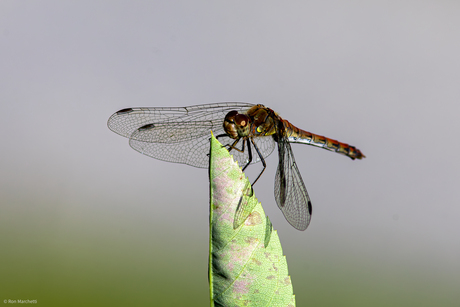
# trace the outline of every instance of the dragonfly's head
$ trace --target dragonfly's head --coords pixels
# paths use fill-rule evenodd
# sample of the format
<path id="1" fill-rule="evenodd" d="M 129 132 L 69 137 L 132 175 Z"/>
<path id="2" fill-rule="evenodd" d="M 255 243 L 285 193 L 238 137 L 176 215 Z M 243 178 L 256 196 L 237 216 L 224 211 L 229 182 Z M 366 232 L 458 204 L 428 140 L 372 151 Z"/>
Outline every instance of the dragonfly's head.
<path id="1" fill-rule="evenodd" d="M 226 116 L 223 125 L 223 127 L 228 136 L 233 139 L 237 139 L 239 138 L 248 136 L 250 131 L 250 118 L 244 114 L 240 114 L 236 111 L 230 111 Z"/>

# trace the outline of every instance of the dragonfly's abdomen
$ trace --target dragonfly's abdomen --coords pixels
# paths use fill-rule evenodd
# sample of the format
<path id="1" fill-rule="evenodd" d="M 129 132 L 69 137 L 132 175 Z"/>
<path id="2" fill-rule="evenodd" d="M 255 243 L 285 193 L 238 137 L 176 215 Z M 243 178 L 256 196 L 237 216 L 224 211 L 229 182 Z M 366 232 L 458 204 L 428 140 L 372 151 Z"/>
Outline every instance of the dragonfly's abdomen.
<path id="1" fill-rule="evenodd" d="M 288 137 L 290 143 L 298 143 L 311 145 L 319 147 L 342 154 L 351 158 L 352 159 L 361 159 L 365 157 L 361 152 L 361 151 L 353 146 L 322 136 L 311 133 L 300 129 L 296 127 L 287 121 L 283 120 L 284 127 Z"/>

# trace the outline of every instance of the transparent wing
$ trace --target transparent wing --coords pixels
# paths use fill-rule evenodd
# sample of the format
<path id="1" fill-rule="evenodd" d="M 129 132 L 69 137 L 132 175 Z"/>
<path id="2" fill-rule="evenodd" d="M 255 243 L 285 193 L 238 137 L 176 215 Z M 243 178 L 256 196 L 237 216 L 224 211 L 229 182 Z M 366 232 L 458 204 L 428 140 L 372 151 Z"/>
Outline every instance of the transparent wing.
<path id="1" fill-rule="evenodd" d="M 295 228 L 302 231 L 306 229 L 310 222 L 312 211 L 312 206 L 309 196 L 294 158 L 290 144 L 285 136 L 280 136 L 278 139 L 278 144 L 279 162 L 275 179 L 275 199 L 279 207 L 283 213 L 287 221 Z"/>
<path id="2" fill-rule="evenodd" d="M 252 212 L 257 203 L 253 198 L 251 202 L 251 198 L 254 194 L 251 184 L 247 181 L 241 195 L 237 208 L 235 212 L 233 228 L 236 229 L 241 226 Z"/>
<path id="3" fill-rule="evenodd" d="M 158 107 L 130 108 L 121 110 L 113 114 L 108 121 L 108 127 L 116 133 L 128 138 L 131 147 L 145 155 L 161 160 L 177 163 L 182 163 L 197 167 L 208 168 L 209 139 L 211 129 L 216 136 L 224 134 L 223 121 L 228 112 L 234 110 L 243 113 L 254 105 L 249 103 L 229 102 L 227 103 L 216 103 L 185 107 Z M 268 155 L 274 150 L 274 142 L 268 138 L 264 138 L 256 143 L 261 146 L 264 157 Z M 243 154 L 233 150 L 232 153 L 241 167 L 248 159 L 247 149 Z M 218 138 L 222 145 L 233 144 L 234 140 L 226 136 Z M 254 159 L 252 163 L 257 163 L 259 159 Z"/>

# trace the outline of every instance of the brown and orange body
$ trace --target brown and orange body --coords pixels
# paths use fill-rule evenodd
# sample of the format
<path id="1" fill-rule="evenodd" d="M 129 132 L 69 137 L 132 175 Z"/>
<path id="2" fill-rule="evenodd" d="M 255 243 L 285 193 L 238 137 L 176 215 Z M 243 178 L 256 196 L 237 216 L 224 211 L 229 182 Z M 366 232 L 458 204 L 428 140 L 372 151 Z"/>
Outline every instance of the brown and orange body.
<path id="1" fill-rule="evenodd" d="M 128 138 L 130 146 L 141 153 L 160 160 L 205 168 L 209 167 L 209 131 L 213 131 L 222 144 L 227 148 L 244 171 L 251 163 L 262 162 L 263 168 L 251 185 L 251 190 L 266 168 L 266 159 L 277 147 L 278 155 L 278 166 L 276 171 L 274 191 L 276 203 L 289 223 L 298 230 L 305 230 L 310 223 L 312 212 L 312 204 L 293 154 L 290 143 L 298 143 L 316 146 L 344 155 L 352 159 L 361 159 L 365 157 L 360 150 L 347 144 L 302 130 L 283 119 L 273 110 L 260 104 L 256 105 L 242 102 L 224 102 L 184 107 L 153 107 L 125 108 L 113 114 L 108 121 L 108 127 L 113 131 Z M 242 202 L 238 207 L 242 209 L 234 214 L 241 217 L 241 212 L 252 212 Z M 234 229 L 238 228 L 244 219 L 235 217 Z"/>
<path id="2" fill-rule="evenodd" d="M 345 155 L 352 159 L 361 159 L 366 157 L 360 151 L 353 146 L 338 141 L 333 139 L 311 133 L 298 128 L 293 125 L 287 120 L 281 119 L 286 133 L 290 143 L 298 143 L 311 145 L 319 147 Z"/>
<path id="3" fill-rule="evenodd" d="M 296 127 L 288 121 L 283 119 L 274 111 L 260 104 L 252 107 L 244 114 L 239 114 L 236 112 L 232 114 L 235 119 L 236 128 L 228 130 L 226 129 L 227 133 L 233 138 L 245 138 L 269 136 L 273 136 L 276 142 L 279 137 L 286 137 L 289 143 L 298 143 L 310 145 L 326 149 L 347 156 L 352 159 L 361 159 L 365 157 L 360 150 L 350 145 L 322 136 L 305 131 Z"/>

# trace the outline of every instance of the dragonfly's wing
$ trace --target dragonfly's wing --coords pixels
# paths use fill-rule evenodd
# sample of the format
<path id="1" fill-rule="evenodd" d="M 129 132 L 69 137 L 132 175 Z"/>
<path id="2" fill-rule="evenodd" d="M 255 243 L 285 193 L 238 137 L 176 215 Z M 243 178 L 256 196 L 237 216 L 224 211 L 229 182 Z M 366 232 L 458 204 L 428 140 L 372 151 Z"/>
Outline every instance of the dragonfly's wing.
<path id="1" fill-rule="evenodd" d="M 236 229 L 244 223 L 248 217 L 252 212 L 254 208 L 257 204 L 257 201 L 251 200 L 254 192 L 251 185 L 249 181 L 246 181 L 245 187 L 244 187 L 241 195 L 239 201 L 235 214 L 234 219 L 233 228 Z"/>
<path id="2" fill-rule="evenodd" d="M 283 136 L 278 138 L 278 144 L 279 162 L 275 179 L 275 198 L 279 208 L 280 208 L 288 222 L 295 228 L 299 230 L 305 230 L 308 226 L 310 222 L 312 211 L 312 207 L 310 199 L 294 158 L 291 147 L 287 139 Z"/>
<path id="3" fill-rule="evenodd" d="M 169 162 L 188 164 L 195 167 L 206 168 L 209 166 L 209 151 L 210 141 L 209 143 L 211 129 L 214 133 L 215 130 L 211 126 L 207 129 L 207 133 L 194 139 L 185 140 L 179 143 L 160 143 L 140 141 L 141 135 L 145 136 L 149 135 L 147 131 L 141 131 L 135 132 L 129 141 L 130 146 L 137 151 L 148 156 L 161 160 Z"/>
<path id="4" fill-rule="evenodd" d="M 108 128 L 121 135 L 130 139 L 130 147 L 148 156 L 169 162 L 182 163 L 197 167 L 208 168 L 208 160 L 210 131 L 212 130 L 215 136 L 225 134 L 223 127 L 223 120 L 228 112 L 234 110 L 243 113 L 254 105 L 249 103 L 230 102 L 226 103 L 217 103 L 185 107 L 158 107 L 130 108 L 121 110 L 113 114 L 108 121 Z M 247 153 L 232 152 L 240 165 L 247 160 Z M 271 151 L 269 141 L 261 141 L 261 146 L 265 149 L 264 154 L 268 156 L 273 150 L 273 143 Z M 226 136 L 218 139 L 223 145 L 231 144 L 235 141 Z M 258 162 L 256 159 L 253 163 Z"/>
<path id="5" fill-rule="evenodd" d="M 240 111 L 245 111 L 254 105 L 251 103 L 229 102 L 227 103 L 215 103 L 184 107 L 144 107 L 123 109 L 113 114 L 108 121 L 108 126 L 110 130 L 125 137 L 131 138 L 133 133 L 140 128 L 152 124 L 161 129 L 151 129 L 149 134 L 152 138 L 141 140 L 159 143 L 173 143 L 182 141 L 185 138 L 195 138 L 200 136 L 204 133 L 210 133 L 202 130 L 210 127 L 221 126 L 225 117 L 228 112 L 233 110 Z"/>

